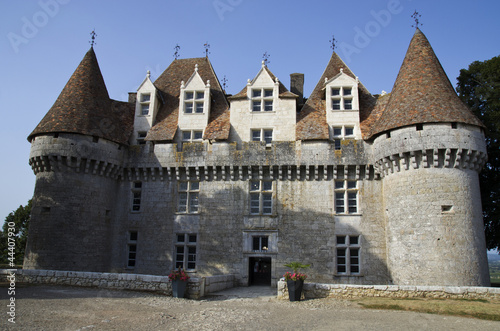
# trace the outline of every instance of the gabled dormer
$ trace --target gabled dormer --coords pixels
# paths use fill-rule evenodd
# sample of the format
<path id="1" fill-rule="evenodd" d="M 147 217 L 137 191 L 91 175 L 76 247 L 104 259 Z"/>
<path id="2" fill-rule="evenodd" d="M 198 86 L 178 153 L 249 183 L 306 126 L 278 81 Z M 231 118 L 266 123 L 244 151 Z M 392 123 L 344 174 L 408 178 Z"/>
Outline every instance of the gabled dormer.
<path id="1" fill-rule="evenodd" d="M 150 78 L 150 71 L 148 71 L 145 78 L 137 90 L 135 109 L 134 130 L 131 143 L 134 144 L 145 144 L 144 140 L 147 134 L 155 122 L 156 116 L 161 103 L 158 91 L 154 85 Z"/>
<path id="2" fill-rule="evenodd" d="M 245 88 L 239 93 L 229 98 L 231 104 L 230 119 L 233 130 L 230 140 L 238 142 L 260 142 L 269 147 L 272 145 L 272 141 L 295 141 L 296 107 L 296 100 L 298 96 L 288 91 L 275 75 L 268 68 L 263 61 L 259 71 L 253 80 L 248 80 Z"/>
<path id="3" fill-rule="evenodd" d="M 273 78 L 265 65 L 264 61 L 262 61 L 262 66 L 255 78 L 252 81 L 248 79 L 247 86 L 247 95 L 251 101 L 249 104 L 249 111 L 254 112 L 275 112 L 279 94 L 279 81 L 277 78 Z"/>
<path id="4" fill-rule="evenodd" d="M 359 111 L 360 109 L 358 88 L 359 82 L 358 77 L 354 78 L 344 72 L 343 68 L 340 68 L 340 72 L 332 78 L 325 78 L 324 88 L 325 92 L 325 103 L 326 119 L 329 127 L 330 135 L 330 139 L 334 140 L 338 149 L 340 149 L 339 142 L 345 139 L 361 139 L 361 134 L 359 120 Z"/>
<path id="5" fill-rule="evenodd" d="M 200 140 L 207 125 L 209 120 L 211 103 L 210 88 L 210 80 L 204 82 L 198 71 L 198 65 L 196 65 L 193 73 L 187 82 L 181 82 L 179 98 L 179 111 L 178 126 L 180 130 L 180 134 L 181 140 L 186 141 Z"/>
<path id="6" fill-rule="evenodd" d="M 343 72 L 343 69 L 340 69 L 340 73 L 330 79 L 325 81 L 326 105 L 326 111 L 335 112 L 348 111 L 346 112 L 359 111 L 359 105 L 358 88 L 359 80 L 351 77 Z"/>

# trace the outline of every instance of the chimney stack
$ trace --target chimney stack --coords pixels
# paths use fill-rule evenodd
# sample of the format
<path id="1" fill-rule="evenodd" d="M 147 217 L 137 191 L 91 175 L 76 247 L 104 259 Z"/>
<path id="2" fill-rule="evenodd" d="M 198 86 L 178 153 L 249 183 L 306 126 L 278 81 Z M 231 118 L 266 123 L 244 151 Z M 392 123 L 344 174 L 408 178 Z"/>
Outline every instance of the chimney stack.
<path id="1" fill-rule="evenodd" d="M 304 103 L 303 98 L 304 78 L 304 74 L 300 73 L 293 73 L 291 74 L 290 75 L 290 91 L 295 94 L 296 94 L 300 97 L 297 100 L 298 110 L 301 110 L 300 109 Z"/>

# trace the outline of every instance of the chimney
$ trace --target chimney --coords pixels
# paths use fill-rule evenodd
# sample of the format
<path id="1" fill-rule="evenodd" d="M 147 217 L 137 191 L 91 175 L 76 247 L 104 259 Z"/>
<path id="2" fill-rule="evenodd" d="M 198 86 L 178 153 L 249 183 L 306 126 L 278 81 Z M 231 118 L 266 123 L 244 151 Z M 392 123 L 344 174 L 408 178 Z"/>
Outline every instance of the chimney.
<path id="1" fill-rule="evenodd" d="M 291 74 L 290 75 L 290 91 L 293 93 L 298 95 L 299 97 L 297 100 L 297 102 L 299 110 L 304 103 L 303 100 L 304 75 L 305 74 L 299 73 L 293 73 Z"/>

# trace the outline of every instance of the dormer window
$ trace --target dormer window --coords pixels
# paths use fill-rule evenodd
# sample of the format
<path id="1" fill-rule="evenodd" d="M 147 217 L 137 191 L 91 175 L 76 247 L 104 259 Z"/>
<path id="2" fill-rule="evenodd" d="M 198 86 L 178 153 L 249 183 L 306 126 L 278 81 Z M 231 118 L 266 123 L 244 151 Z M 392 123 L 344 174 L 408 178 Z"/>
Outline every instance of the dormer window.
<path id="1" fill-rule="evenodd" d="M 331 98 L 332 110 L 353 110 L 353 95 L 351 87 L 332 87 L 331 90 Z"/>
<path id="2" fill-rule="evenodd" d="M 149 93 L 143 93 L 145 94 L 141 94 L 140 98 L 141 110 L 141 115 L 145 116 L 148 115 L 149 115 L 150 109 L 151 94 Z"/>
<path id="3" fill-rule="evenodd" d="M 264 89 L 253 89 L 252 92 L 252 111 L 256 112 L 265 111 L 273 111 L 273 89 L 268 89 L 262 88 Z"/>
<path id="4" fill-rule="evenodd" d="M 204 113 L 204 100 L 205 92 L 203 91 L 186 91 L 184 95 L 184 112 L 189 114 L 193 113 L 197 113 L 199 114 Z"/>

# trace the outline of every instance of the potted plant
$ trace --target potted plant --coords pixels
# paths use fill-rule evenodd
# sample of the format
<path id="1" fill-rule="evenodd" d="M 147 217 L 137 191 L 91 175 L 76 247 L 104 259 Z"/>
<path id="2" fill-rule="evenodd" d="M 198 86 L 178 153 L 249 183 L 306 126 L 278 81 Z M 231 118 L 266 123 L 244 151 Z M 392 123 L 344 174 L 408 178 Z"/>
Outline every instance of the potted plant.
<path id="1" fill-rule="evenodd" d="M 307 275 L 299 272 L 299 269 L 305 269 L 309 267 L 309 264 L 306 265 L 298 262 L 293 262 L 283 265 L 290 268 L 293 270 L 293 273 L 287 271 L 283 276 L 287 283 L 288 292 L 290 301 L 300 301 L 303 288 L 304 281 L 307 277 Z"/>
<path id="2" fill-rule="evenodd" d="M 187 283 L 190 277 L 189 276 L 186 272 L 179 267 L 177 270 L 173 270 L 168 276 L 170 281 L 172 281 L 172 289 L 173 297 L 179 298 L 183 298 L 185 294 Z"/>

